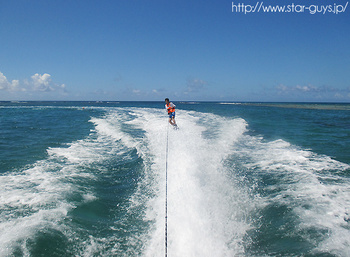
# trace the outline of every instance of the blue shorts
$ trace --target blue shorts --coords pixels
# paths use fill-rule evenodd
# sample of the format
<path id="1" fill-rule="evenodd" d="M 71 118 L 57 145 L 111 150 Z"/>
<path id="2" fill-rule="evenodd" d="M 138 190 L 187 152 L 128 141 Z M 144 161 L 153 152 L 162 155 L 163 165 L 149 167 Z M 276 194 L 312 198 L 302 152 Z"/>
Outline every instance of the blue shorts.
<path id="1" fill-rule="evenodd" d="M 175 112 L 171 112 L 170 114 L 169 112 L 169 118 L 175 118 Z"/>

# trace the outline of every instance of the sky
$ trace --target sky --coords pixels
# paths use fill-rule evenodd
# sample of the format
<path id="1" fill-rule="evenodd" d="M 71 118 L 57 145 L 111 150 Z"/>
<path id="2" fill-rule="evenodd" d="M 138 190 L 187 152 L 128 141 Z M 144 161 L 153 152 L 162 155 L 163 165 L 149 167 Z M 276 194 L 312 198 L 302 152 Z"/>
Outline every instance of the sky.
<path id="1" fill-rule="evenodd" d="M 137 0 L 59 0 L 0 0 L 0 101 L 52 100 L 103 101 L 163 101 L 165 97 L 175 101 L 219 101 L 296 102 L 350 102 L 350 5 L 341 13 L 311 13 L 305 8 L 303 13 L 301 5 L 315 5 L 320 11 L 323 5 L 339 5 L 338 10 L 346 6 L 347 0 L 264 0 L 264 6 L 285 5 L 294 4 L 294 12 L 284 13 L 245 13 L 232 5 L 244 4 L 249 11 L 249 5 L 262 4 L 256 0 L 240 0 L 236 1 L 218 0 L 149 0 L 145 1 Z"/>

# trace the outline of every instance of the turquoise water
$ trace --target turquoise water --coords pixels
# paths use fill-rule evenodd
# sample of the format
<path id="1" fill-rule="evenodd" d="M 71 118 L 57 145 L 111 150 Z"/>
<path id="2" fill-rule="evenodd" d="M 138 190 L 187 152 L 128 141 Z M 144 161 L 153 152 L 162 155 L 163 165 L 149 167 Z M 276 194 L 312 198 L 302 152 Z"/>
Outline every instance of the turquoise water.
<path id="1" fill-rule="evenodd" d="M 169 128 L 163 102 L 0 102 L 0 256 L 164 256 L 165 175 L 166 141 L 168 137 L 168 256 L 350 256 L 350 104 L 270 103 L 223 103 L 177 102 L 176 118 L 180 131 Z"/>

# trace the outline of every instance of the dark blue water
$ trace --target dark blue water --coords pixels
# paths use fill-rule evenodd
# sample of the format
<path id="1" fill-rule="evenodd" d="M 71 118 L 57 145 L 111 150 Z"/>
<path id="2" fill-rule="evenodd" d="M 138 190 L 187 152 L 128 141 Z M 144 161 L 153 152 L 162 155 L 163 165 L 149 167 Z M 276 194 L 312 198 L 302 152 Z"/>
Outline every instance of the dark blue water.
<path id="1" fill-rule="evenodd" d="M 172 256 L 350 256 L 350 156 L 350 104 L 223 103 L 175 102 L 177 109 L 176 120 L 181 130 L 175 131 L 169 127 L 163 102 L 0 102 L 0 181 L 1 185 L 0 204 L 0 256 L 164 256 L 165 164 L 167 139 L 168 147 L 168 254 Z"/>

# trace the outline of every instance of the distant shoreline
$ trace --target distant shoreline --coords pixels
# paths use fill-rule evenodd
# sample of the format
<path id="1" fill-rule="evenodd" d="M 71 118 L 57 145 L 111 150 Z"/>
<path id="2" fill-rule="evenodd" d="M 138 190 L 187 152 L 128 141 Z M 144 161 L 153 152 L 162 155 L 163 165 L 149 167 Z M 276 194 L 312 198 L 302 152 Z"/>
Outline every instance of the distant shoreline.
<path id="1" fill-rule="evenodd" d="M 198 104 L 203 105 L 211 105 L 234 106 L 238 107 L 239 106 L 266 107 L 279 108 L 304 109 L 315 110 L 341 110 L 350 111 L 350 103 L 332 102 L 244 102 L 212 101 L 173 101 L 181 105 L 194 105 Z M 66 107 L 70 106 L 81 107 L 125 107 L 130 104 L 134 105 L 135 104 L 139 105 L 139 107 L 154 107 L 153 104 L 159 105 L 163 104 L 163 101 L 0 101 L 0 107 L 20 107 L 41 106 L 39 107 L 47 106 L 51 106 Z"/>

